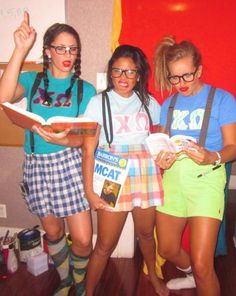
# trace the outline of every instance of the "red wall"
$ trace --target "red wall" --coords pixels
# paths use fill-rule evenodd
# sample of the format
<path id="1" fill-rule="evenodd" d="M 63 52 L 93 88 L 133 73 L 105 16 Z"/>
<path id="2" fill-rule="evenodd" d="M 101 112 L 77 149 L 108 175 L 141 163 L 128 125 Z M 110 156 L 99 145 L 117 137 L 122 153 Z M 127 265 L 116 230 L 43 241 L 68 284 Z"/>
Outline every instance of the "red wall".
<path id="1" fill-rule="evenodd" d="M 217 0 L 151 0 L 121 0 L 122 4 L 122 15 L 123 21 L 120 39 L 120 44 L 130 44 L 141 47 L 148 57 L 151 67 L 153 64 L 153 56 L 156 45 L 165 35 L 172 35 L 176 36 L 177 42 L 186 39 L 190 40 L 197 45 L 202 54 L 204 70 L 203 77 L 204 81 L 218 87 L 226 89 L 236 96 L 236 0 L 230 0 L 225 1 Z M 163 101 L 159 94 L 154 90 L 153 77 L 150 81 L 150 89 L 155 95 L 159 102 Z"/>

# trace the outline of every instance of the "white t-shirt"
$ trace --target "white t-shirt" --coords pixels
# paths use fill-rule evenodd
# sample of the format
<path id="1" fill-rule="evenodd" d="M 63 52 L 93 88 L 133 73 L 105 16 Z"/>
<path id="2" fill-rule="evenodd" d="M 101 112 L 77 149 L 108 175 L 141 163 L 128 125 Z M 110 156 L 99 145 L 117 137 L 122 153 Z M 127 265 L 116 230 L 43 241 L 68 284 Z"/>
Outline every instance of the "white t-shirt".
<path id="1" fill-rule="evenodd" d="M 116 145 L 120 145 L 143 144 L 145 139 L 149 133 L 149 119 L 147 114 L 144 108 L 141 108 L 142 103 L 135 92 L 129 97 L 125 98 L 117 94 L 115 91 L 111 90 L 108 93 L 112 116 L 113 130 L 113 140 L 112 144 Z M 101 132 L 99 141 L 99 145 L 103 145 L 107 144 L 103 125 L 102 106 L 102 96 L 100 93 L 99 95 L 92 97 L 86 109 L 84 114 L 94 120 L 98 122 L 101 126 Z M 159 124 L 160 116 L 160 106 L 154 98 L 150 96 L 150 102 L 148 108 L 152 119 L 153 125 Z M 106 111 L 106 120 L 109 133 L 110 132 L 109 125 L 108 114 Z"/>

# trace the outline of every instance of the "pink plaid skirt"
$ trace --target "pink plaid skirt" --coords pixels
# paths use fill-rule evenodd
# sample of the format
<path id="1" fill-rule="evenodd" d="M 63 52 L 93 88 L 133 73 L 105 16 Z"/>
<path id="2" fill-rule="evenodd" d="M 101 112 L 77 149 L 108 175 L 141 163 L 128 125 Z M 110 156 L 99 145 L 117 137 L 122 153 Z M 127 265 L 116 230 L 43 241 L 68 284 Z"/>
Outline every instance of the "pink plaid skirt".
<path id="1" fill-rule="evenodd" d="M 147 148 L 145 144 L 139 144 L 135 145 L 111 145 L 111 149 L 106 145 L 98 148 L 121 156 L 130 159 L 130 166 L 128 176 L 123 187 L 120 198 L 116 207 L 117 211 L 132 211 L 134 207 L 140 207 L 144 209 L 151 207 L 155 207 L 163 204 L 163 199 L 164 195 L 163 191 L 162 180 L 159 167 L 156 165 Z"/>

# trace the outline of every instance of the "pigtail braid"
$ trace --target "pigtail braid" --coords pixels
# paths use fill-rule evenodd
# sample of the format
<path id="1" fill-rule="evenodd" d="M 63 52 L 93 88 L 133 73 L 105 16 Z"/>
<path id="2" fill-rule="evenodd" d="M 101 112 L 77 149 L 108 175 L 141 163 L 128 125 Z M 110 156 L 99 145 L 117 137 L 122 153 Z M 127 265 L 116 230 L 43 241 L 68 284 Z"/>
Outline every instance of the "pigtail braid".
<path id="1" fill-rule="evenodd" d="M 65 92 L 66 99 L 67 98 L 69 98 L 74 84 L 77 79 L 77 78 L 76 74 L 73 74 L 72 78 L 71 76 L 70 86 L 69 87 Z"/>

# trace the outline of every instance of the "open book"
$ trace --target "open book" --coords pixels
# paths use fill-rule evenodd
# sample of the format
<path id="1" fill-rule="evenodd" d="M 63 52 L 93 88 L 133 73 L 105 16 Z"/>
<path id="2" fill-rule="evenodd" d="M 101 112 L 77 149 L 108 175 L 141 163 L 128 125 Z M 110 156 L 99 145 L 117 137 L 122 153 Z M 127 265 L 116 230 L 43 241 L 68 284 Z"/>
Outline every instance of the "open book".
<path id="1" fill-rule="evenodd" d="M 183 152 L 184 147 L 185 148 L 193 149 L 195 150 L 196 149 L 192 146 L 191 141 L 196 143 L 196 139 L 190 136 L 181 135 L 177 135 L 170 137 L 166 134 L 162 133 L 153 133 L 148 136 L 145 140 L 149 150 L 151 154 L 155 157 L 160 151 L 164 151 L 176 153 L 178 157 L 178 159 L 181 159 L 186 156 Z"/>
<path id="2" fill-rule="evenodd" d="M 114 210 L 117 204 L 125 181 L 128 174 L 129 166 L 129 159 L 124 158 L 118 155 L 113 154 L 103 150 L 97 149 L 95 155 L 95 160 L 93 180 L 94 191 L 103 199 L 108 203 L 110 210 Z"/>
<path id="3" fill-rule="evenodd" d="M 74 135 L 93 135 L 96 133 L 96 129 L 98 125 L 98 123 L 86 117 L 80 116 L 82 117 L 74 117 L 54 116 L 45 121 L 41 116 L 25 110 L 16 106 L 13 104 L 6 102 L 1 104 L 0 105 L 1 109 L 3 110 L 12 123 L 17 125 L 25 129 L 31 130 L 34 125 L 39 125 L 43 127 L 48 131 L 57 133 L 65 130 L 66 129 L 70 129 L 69 134 Z"/>

